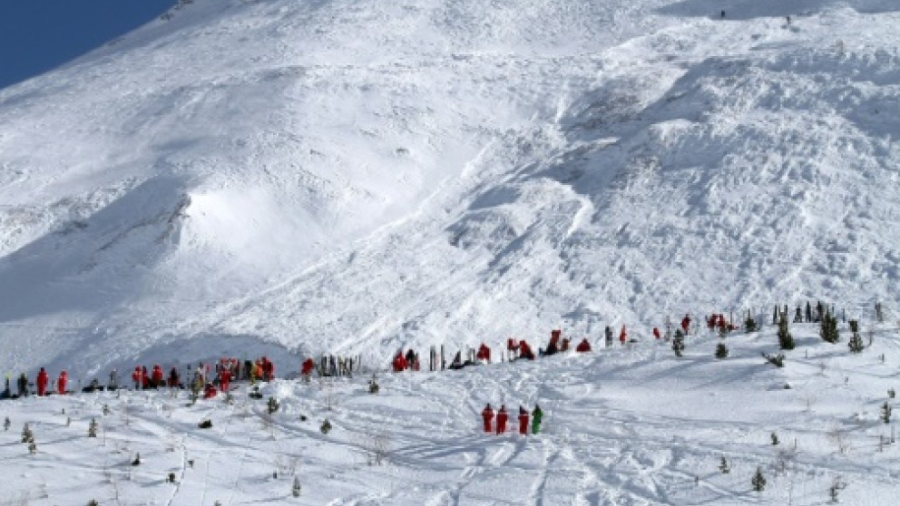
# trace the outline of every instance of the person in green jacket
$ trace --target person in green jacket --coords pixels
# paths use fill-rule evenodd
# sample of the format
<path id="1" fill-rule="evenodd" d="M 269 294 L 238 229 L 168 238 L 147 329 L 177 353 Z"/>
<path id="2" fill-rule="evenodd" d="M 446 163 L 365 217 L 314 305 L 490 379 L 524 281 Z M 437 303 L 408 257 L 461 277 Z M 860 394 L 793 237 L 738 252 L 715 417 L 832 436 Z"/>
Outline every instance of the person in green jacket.
<path id="1" fill-rule="evenodd" d="M 540 407 L 536 405 L 532 413 L 532 434 L 538 434 L 540 430 L 541 423 L 543 415 L 543 413 Z"/>

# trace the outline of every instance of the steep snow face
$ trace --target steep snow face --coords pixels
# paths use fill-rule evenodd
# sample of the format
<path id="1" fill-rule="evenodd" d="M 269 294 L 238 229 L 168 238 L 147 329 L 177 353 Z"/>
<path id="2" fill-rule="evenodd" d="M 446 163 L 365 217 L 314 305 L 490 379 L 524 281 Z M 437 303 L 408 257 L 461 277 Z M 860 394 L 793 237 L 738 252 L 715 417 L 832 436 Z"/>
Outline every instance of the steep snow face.
<path id="1" fill-rule="evenodd" d="M 259 339 L 296 351 L 363 351 L 383 357 L 400 345 L 469 344 L 514 334 L 535 335 L 554 325 L 594 333 L 601 324 L 658 325 L 668 313 L 757 307 L 801 295 L 858 304 L 895 299 L 897 237 L 898 96 L 897 9 L 882 1 L 804 1 L 789 13 L 776 2 L 725 1 L 726 18 L 717 20 L 720 2 L 655 0 L 598 2 L 419 0 L 405 2 L 197 0 L 65 68 L 0 92 L 0 325 L 5 341 L 0 368 L 17 370 L 50 363 L 85 371 L 136 359 L 204 358 L 217 350 L 188 345 L 228 336 L 252 349 Z"/>

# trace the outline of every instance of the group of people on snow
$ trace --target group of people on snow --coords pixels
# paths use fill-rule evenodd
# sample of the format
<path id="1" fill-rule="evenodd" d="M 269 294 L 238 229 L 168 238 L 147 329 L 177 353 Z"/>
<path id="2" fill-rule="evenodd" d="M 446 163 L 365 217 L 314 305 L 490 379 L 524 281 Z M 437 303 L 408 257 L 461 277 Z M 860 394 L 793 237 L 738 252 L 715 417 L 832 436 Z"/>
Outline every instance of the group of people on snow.
<path id="1" fill-rule="evenodd" d="M 483 429 L 485 433 L 491 434 L 495 432 L 495 426 L 494 422 L 496 421 L 496 434 L 499 435 L 506 433 L 509 416 L 504 403 L 496 413 L 495 413 L 489 402 L 482 412 Z M 528 435 L 529 431 L 529 418 L 531 421 L 531 434 L 537 434 L 540 432 L 543 415 L 541 408 L 536 404 L 534 409 L 529 415 L 529 411 L 522 406 L 519 407 L 518 420 L 518 433 L 521 435 Z"/>

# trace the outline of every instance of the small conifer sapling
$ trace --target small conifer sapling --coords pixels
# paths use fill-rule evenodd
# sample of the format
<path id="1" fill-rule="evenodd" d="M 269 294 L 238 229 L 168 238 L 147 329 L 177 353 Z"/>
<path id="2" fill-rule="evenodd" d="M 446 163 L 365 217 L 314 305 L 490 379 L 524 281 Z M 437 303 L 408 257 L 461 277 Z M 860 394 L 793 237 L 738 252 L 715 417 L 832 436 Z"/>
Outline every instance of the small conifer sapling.
<path id="1" fill-rule="evenodd" d="M 765 488 L 767 482 L 763 475 L 760 467 L 758 467 L 751 481 L 752 486 L 754 491 L 758 492 L 762 492 Z"/>
<path id="2" fill-rule="evenodd" d="M 716 359 L 724 359 L 728 357 L 729 353 L 727 346 L 723 343 L 719 343 L 716 348 L 715 355 Z"/>

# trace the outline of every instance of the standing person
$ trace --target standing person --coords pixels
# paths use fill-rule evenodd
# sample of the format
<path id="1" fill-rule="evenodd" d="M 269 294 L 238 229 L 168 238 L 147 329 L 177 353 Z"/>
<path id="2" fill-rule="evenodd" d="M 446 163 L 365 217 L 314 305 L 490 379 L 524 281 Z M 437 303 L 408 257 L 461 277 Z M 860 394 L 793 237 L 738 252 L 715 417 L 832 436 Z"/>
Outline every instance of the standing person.
<path id="1" fill-rule="evenodd" d="M 229 387 L 231 378 L 231 374 L 229 370 L 223 368 L 219 374 L 220 390 L 226 393 L 229 391 Z"/>
<path id="2" fill-rule="evenodd" d="M 25 373 L 21 373 L 21 374 L 17 381 L 18 397 L 27 397 L 29 392 L 28 391 L 28 382 L 27 377 Z"/>
<path id="3" fill-rule="evenodd" d="M 494 412 L 489 403 L 488 403 L 482 412 L 483 423 L 484 431 L 489 434 L 492 433 L 492 424 L 494 417 Z"/>
<path id="4" fill-rule="evenodd" d="M 540 407 L 536 404 L 535 408 L 532 413 L 532 434 L 538 434 L 540 430 L 542 421 L 543 413 Z"/>
<path id="5" fill-rule="evenodd" d="M 109 375 L 109 380 L 107 388 L 108 391 L 114 391 L 118 389 L 118 376 L 117 369 L 113 368 Z"/>
<path id="6" fill-rule="evenodd" d="M 502 405 L 497 414 L 497 435 L 504 434 L 506 431 L 507 424 L 508 418 L 508 414 L 504 404 Z"/>
<path id="7" fill-rule="evenodd" d="M 180 380 L 178 372 L 176 367 L 172 367 L 168 379 L 168 387 L 173 389 L 175 388 L 179 388 L 180 384 Z"/>
<path id="8" fill-rule="evenodd" d="M 528 435 L 529 415 L 528 411 L 524 409 L 524 407 L 520 406 L 518 418 L 519 424 L 519 435 Z"/>
<path id="9" fill-rule="evenodd" d="M 159 364 L 154 364 L 152 372 L 152 387 L 157 389 L 160 387 L 165 385 L 164 380 L 164 374 Z"/>
<path id="10" fill-rule="evenodd" d="M 66 395 L 66 389 L 68 381 L 68 376 L 67 371 L 63 370 L 60 374 L 57 381 L 58 393 L 60 395 Z"/>
<path id="11" fill-rule="evenodd" d="M 660 340 L 661 338 L 661 334 L 658 328 L 654 326 L 653 330 L 653 334 L 656 340 Z"/>
<path id="12" fill-rule="evenodd" d="M 146 366 L 142 366 L 141 373 L 142 388 L 145 389 L 145 390 L 149 388 L 150 376 Z"/>
<path id="13" fill-rule="evenodd" d="M 689 335 L 689 331 L 691 320 L 691 319 L 688 314 L 685 314 L 685 315 L 681 322 L 681 325 L 685 335 Z"/>
<path id="14" fill-rule="evenodd" d="M 619 339 L 621 344 L 625 345 L 627 338 L 627 334 L 626 327 L 623 323 L 620 333 Z"/>
<path id="15" fill-rule="evenodd" d="M 38 396 L 45 396 L 49 380 L 48 376 L 44 368 L 42 367 L 39 372 L 37 378 L 37 384 Z"/>
<path id="16" fill-rule="evenodd" d="M 486 345 L 486 344 L 482 342 L 479 348 L 476 358 L 479 360 L 489 363 L 491 362 L 491 354 L 490 350 Z"/>
<path id="17" fill-rule="evenodd" d="M 140 390 L 143 384 L 142 371 L 140 366 L 136 366 L 134 371 L 132 374 L 132 378 L 134 385 L 134 390 Z"/>
<path id="18" fill-rule="evenodd" d="M 613 331 L 611 327 L 606 325 L 605 330 L 605 344 L 607 348 L 612 346 L 613 342 Z"/>
<path id="19" fill-rule="evenodd" d="M 12 393 L 10 383 L 11 373 L 7 373 L 5 380 L 5 388 L 1 394 L 0 392 L 0 399 L 7 399 L 12 397 Z"/>
<path id="20" fill-rule="evenodd" d="M 301 375 L 307 380 L 310 378 L 312 373 L 315 368 L 315 363 L 311 357 L 305 360 L 302 364 L 301 371 Z"/>

